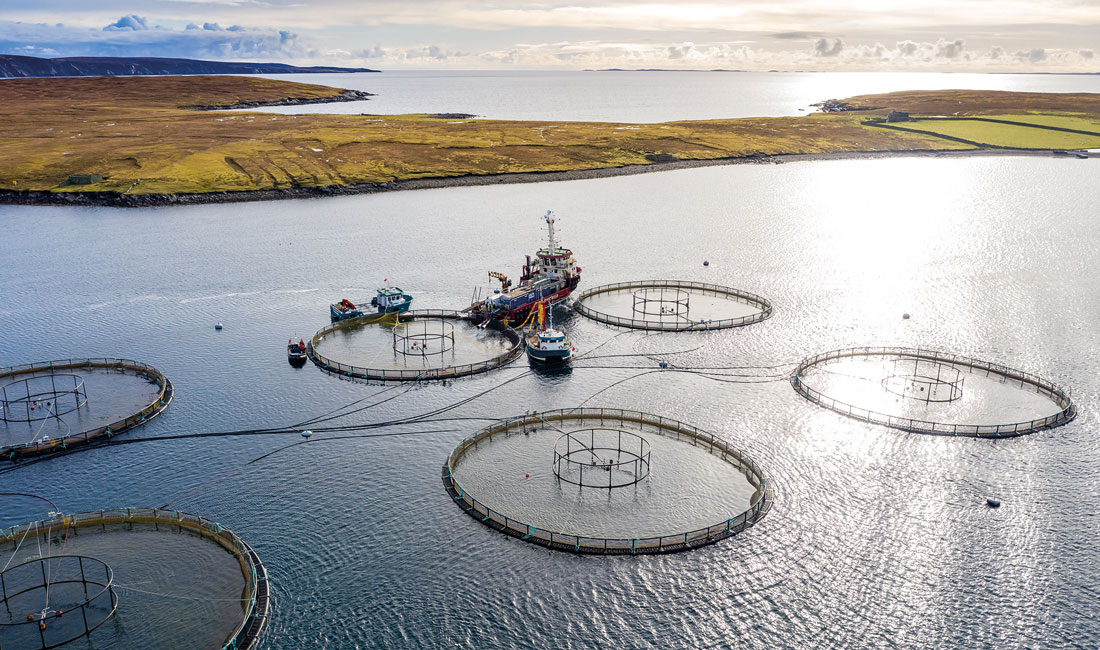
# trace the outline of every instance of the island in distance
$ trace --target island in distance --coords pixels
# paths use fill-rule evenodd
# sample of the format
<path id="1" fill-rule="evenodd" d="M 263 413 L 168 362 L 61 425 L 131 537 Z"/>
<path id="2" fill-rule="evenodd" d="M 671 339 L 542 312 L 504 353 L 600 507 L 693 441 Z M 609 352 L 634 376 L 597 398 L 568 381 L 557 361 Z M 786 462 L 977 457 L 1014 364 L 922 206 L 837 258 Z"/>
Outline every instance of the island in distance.
<path id="1" fill-rule="evenodd" d="M 48 58 L 14 55 L 0 55 L 0 78 L 33 77 L 107 76 L 112 75 L 126 76 L 220 74 L 284 74 L 380 72 L 372 69 L 323 66 L 302 67 L 278 63 L 225 62 L 175 58 L 141 57 L 82 57 Z"/>

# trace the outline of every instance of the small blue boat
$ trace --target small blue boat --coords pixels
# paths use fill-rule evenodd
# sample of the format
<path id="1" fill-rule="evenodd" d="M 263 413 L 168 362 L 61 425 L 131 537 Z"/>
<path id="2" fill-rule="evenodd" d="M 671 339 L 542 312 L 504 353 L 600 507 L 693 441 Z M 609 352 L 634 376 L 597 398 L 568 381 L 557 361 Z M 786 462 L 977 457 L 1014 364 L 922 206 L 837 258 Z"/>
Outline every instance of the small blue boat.
<path id="1" fill-rule="evenodd" d="M 330 314 L 332 322 L 336 322 L 364 316 L 370 314 L 380 315 L 394 313 L 404 313 L 408 311 L 414 298 L 397 287 L 378 288 L 376 296 L 371 301 L 371 306 L 375 308 L 372 312 L 357 306 L 346 298 L 337 303 L 330 305 Z"/>

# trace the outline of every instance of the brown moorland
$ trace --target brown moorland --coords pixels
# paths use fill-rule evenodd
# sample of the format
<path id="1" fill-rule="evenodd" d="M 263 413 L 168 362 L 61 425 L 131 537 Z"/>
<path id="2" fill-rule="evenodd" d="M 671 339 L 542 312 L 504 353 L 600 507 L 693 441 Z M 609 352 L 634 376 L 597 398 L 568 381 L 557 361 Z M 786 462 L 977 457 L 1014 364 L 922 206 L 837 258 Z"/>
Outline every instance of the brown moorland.
<path id="1" fill-rule="evenodd" d="M 980 148 L 927 133 L 867 127 L 861 121 L 894 109 L 943 114 L 952 106 L 964 106 L 967 111 L 1021 113 L 1040 105 L 1048 113 L 1100 115 L 1100 96 L 946 91 L 855 97 L 847 103 L 881 110 L 812 114 L 799 117 L 730 119 L 649 124 L 442 119 L 424 115 L 285 115 L 264 113 L 262 108 L 246 112 L 202 111 L 184 108 L 199 105 L 227 107 L 244 103 L 296 100 L 330 100 L 344 92 L 340 89 L 253 77 L 192 76 L 13 79 L 0 81 L 0 185 L 8 199 L 24 191 L 125 193 L 130 195 L 183 194 L 353 186 L 426 178 L 455 178 L 513 173 L 603 169 L 673 160 L 717 160 L 786 154 L 962 150 Z M 97 174 L 105 179 L 88 185 L 65 185 L 70 174 Z"/>

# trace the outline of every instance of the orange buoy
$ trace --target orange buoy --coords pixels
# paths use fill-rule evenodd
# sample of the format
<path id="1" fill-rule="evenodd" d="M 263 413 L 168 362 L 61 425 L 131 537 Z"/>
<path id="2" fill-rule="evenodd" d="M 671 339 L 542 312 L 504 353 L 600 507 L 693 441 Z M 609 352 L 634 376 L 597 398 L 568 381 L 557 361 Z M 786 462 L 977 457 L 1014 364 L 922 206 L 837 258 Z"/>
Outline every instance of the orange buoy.
<path id="1" fill-rule="evenodd" d="M 39 627 L 41 631 L 44 631 L 46 629 L 46 625 L 44 622 L 40 622 L 40 623 Z"/>
<path id="2" fill-rule="evenodd" d="M 27 621 L 33 621 L 34 617 L 34 615 L 32 614 L 28 614 L 27 617 Z"/>
<path id="3" fill-rule="evenodd" d="M 63 614 L 63 610 L 60 610 L 60 609 L 56 611 L 56 616 L 61 617 Z"/>
<path id="4" fill-rule="evenodd" d="M 531 474 L 527 473 L 525 474 L 525 478 L 529 478 Z"/>

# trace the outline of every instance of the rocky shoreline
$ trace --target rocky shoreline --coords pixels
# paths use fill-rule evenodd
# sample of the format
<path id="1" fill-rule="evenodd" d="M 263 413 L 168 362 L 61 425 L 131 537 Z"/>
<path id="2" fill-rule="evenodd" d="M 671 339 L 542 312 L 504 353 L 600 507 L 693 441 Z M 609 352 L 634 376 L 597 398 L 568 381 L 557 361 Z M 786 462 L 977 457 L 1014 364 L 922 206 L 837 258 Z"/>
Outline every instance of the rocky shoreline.
<path id="1" fill-rule="evenodd" d="M 777 164 L 791 162 L 909 157 L 953 158 L 979 156 L 1052 156 L 1050 150 L 1027 150 L 1001 149 L 997 150 L 916 150 L 838 153 L 761 155 L 703 160 L 683 160 L 598 169 L 443 177 L 318 187 L 290 187 L 277 189 L 180 194 L 126 194 L 115 192 L 65 192 L 0 190 L 0 204 L 56 206 L 101 206 L 135 208 L 175 205 L 185 205 L 342 196 L 393 191 L 502 184 L 592 179 L 712 166 L 738 164 Z"/>
<path id="2" fill-rule="evenodd" d="M 238 102 L 226 105 L 198 105 L 182 106 L 183 109 L 204 111 L 253 108 L 279 106 L 289 106 L 357 101 L 368 100 L 374 93 L 358 90 L 343 89 L 338 95 L 320 98 L 286 98 L 269 101 L 256 101 Z"/>

